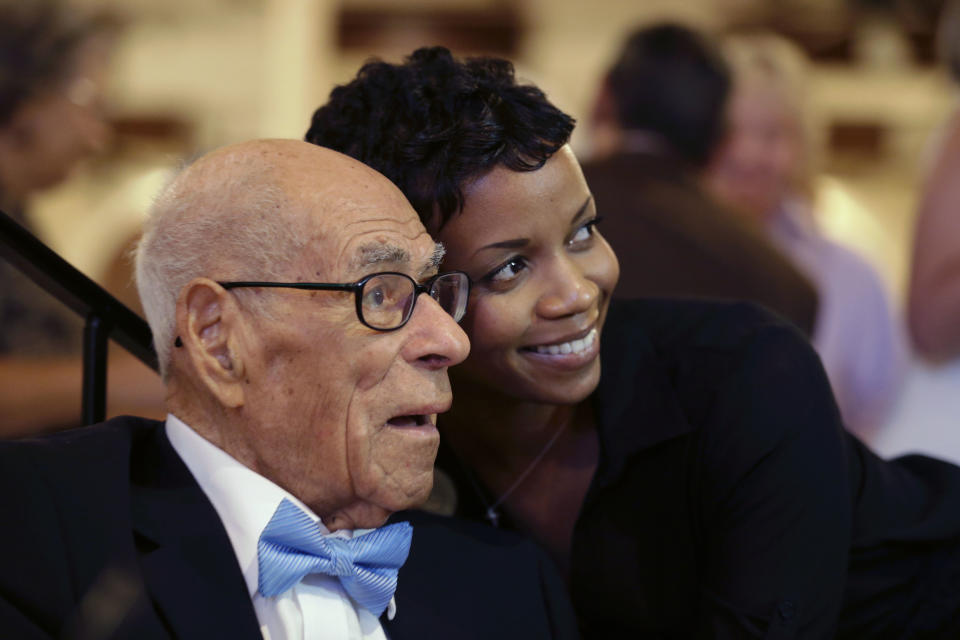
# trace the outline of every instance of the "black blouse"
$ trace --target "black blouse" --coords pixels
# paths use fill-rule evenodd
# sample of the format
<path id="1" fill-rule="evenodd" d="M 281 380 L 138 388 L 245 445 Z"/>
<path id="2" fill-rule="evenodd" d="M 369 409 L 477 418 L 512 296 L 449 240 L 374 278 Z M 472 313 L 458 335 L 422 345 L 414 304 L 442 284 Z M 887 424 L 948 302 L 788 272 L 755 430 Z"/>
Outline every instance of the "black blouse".
<path id="1" fill-rule="evenodd" d="M 843 429 L 818 357 L 798 331 L 775 317 L 748 304 L 648 300 L 613 303 L 602 337 L 602 377 L 593 399 L 599 432 L 601 458 L 574 529 L 569 585 L 585 637 L 812 638 L 941 637 L 960 637 L 960 468 L 920 455 L 884 462 Z M 458 515 L 480 519 L 490 498 L 468 478 L 449 451 L 442 448 L 438 463 L 458 486 Z"/>

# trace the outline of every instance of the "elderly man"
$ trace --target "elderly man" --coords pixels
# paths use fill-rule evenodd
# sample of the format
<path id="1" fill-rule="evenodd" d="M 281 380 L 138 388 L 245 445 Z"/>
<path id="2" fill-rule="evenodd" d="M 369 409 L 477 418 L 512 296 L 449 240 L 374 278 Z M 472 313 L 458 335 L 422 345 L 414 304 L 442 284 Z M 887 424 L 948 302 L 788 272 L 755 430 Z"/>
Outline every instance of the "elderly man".
<path id="1" fill-rule="evenodd" d="M 442 254 L 399 191 L 381 175 L 344 156 L 306 143 L 274 140 L 240 144 L 214 152 L 190 166 L 159 197 L 137 255 L 137 278 L 160 360 L 170 414 L 165 424 L 127 417 L 50 438 L 0 444 L 0 507 L 5 523 L 0 534 L 0 631 L 4 637 L 271 638 L 569 637 L 576 634 L 560 583 L 528 543 L 436 517 L 418 516 L 403 521 L 383 526 L 390 514 L 424 501 L 432 486 L 432 467 L 438 444 L 435 417 L 452 403 L 446 368 L 466 358 L 469 343 L 455 321 L 462 315 L 470 283 L 461 273 L 437 274 Z"/>

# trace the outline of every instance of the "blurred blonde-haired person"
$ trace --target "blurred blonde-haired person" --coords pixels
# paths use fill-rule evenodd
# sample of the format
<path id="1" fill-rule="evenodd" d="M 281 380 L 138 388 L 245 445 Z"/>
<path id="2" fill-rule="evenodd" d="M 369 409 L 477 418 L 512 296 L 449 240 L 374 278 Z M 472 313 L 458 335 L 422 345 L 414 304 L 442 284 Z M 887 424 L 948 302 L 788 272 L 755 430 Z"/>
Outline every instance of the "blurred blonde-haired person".
<path id="1" fill-rule="evenodd" d="M 846 426 L 867 440 L 885 420 L 902 383 L 907 354 L 903 333 L 894 315 L 883 282 L 872 266 L 853 251 L 831 240 L 818 229 L 813 203 L 817 129 L 807 99 L 807 62 L 802 52 L 786 39 L 767 33 L 728 35 L 723 47 L 734 76 L 734 86 L 727 108 L 729 130 L 707 173 L 707 182 L 721 199 L 765 231 L 774 243 L 817 285 L 820 301 L 812 341 L 824 365 Z"/>

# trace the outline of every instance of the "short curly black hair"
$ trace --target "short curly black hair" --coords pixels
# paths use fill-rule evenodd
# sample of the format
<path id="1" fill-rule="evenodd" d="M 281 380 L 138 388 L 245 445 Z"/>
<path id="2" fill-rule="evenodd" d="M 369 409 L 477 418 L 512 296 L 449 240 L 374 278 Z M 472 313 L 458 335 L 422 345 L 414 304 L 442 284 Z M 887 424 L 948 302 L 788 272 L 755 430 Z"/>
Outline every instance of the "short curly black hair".
<path id="1" fill-rule="evenodd" d="M 418 49 L 399 65 L 376 60 L 366 63 L 351 82 L 333 89 L 328 103 L 316 110 L 304 140 L 348 154 L 384 174 L 401 189 L 431 232 L 439 229 L 463 207 L 463 186 L 499 164 L 517 172 L 537 170 L 568 141 L 576 121 L 550 103 L 540 88 L 516 83 L 513 66 L 508 60 L 486 57 L 457 60 L 443 46 Z"/>

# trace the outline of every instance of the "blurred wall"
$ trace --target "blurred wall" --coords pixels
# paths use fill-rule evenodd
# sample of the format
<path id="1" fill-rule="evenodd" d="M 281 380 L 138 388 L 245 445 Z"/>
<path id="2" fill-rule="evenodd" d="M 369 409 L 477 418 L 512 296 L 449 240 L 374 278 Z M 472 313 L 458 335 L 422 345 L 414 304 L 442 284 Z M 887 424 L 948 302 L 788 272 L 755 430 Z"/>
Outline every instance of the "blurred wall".
<path id="1" fill-rule="evenodd" d="M 334 84 L 348 80 L 367 57 L 376 54 L 395 59 L 417 46 L 434 42 L 429 17 L 507 15 L 519 35 L 513 57 L 521 76 L 539 84 L 557 104 L 581 121 L 573 141 L 579 152 L 589 149 L 588 114 L 600 77 L 628 30 L 641 23 L 665 19 L 680 20 L 712 32 L 732 23 L 769 19 L 815 34 L 843 23 L 849 13 L 845 0 L 707 0 L 581 1 L 565 0 L 73 0 L 79 6 L 109 7 L 125 18 L 128 25 L 117 46 L 111 97 L 116 116 L 149 131 L 157 122 L 178 123 L 180 134 L 174 145 L 159 138 L 133 139 L 114 158 L 37 202 L 37 213 L 51 242 L 83 268 L 96 271 L 99 250 L 112 234 L 128 235 L 149 201 L 148 193 L 163 181 L 155 171 L 212 147 L 252 137 L 300 137 L 305 130 L 310 114 Z M 880 267 L 894 292 L 903 291 L 916 188 L 936 128 L 953 106 L 952 91 L 942 72 L 930 64 L 919 66 L 911 59 L 904 36 L 887 19 L 865 19 L 853 26 L 852 61 L 821 61 L 814 67 L 812 100 L 826 125 L 840 123 L 882 132 L 882 145 L 859 154 L 828 156 L 825 167 L 833 177 L 824 182 L 824 224 L 828 232 L 857 247 Z M 384 22 L 382 36 L 368 44 L 345 44 L 340 21 L 350 11 L 374 24 L 379 13 L 393 15 L 393 22 Z M 151 181 L 136 177 L 144 173 L 155 176 Z"/>
<path id="2" fill-rule="evenodd" d="M 117 45 L 110 96 L 118 133 L 112 152 L 80 169 L 71 181 L 31 203 L 31 211 L 47 242 L 80 268 L 100 281 L 118 278 L 129 289 L 116 257 L 138 230 L 144 211 L 173 168 L 209 148 L 254 137 L 301 137 L 313 111 L 335 84 L 347 81 L 371 54 L 396 59 L 421 45 L 447 43 L 460 54 L 489 50 L 508 54 L 516 63 L 520 77 L 537 83 L 561 107 L 581 121 L 572 142 L 579 153 L 589 150 L 588 115 L 600 78 L 627 32 L 639 24 L 669 18 L 715 33 L 732 24 L 769 25 L 803 42 L 817 57 L 811 74 L 810 101 L 819 114 L 825 148 L 817 211 L 826 233 L 858 250 L 876 266 L 899 303 L 904 292 L 917 196 L 941 123 L 955 107 L 954 89 L 929 50 L 929 12 L 941 0 L 595 0 L 589 3 L 578 0 L 68 0 L 81 7 L 110 8 L 128 23 Z M 926 427 L 931 450 L 960 459 L 960 434 L 944 446 L 948 418 L 956 414 L 958 372 L 947 380 L 919 369 L 893 422 L 901 425 L 880 448 L 888 454 L 911 448 Z"/>

